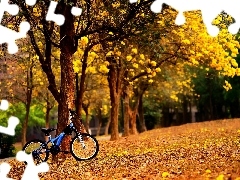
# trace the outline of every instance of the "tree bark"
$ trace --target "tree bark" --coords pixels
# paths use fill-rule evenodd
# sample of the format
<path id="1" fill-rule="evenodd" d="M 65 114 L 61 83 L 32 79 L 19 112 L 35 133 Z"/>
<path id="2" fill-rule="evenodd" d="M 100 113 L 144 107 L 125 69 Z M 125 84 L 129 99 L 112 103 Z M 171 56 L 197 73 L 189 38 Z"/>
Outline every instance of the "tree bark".
<path id="1" fill-rule="evenodd" d="M 111 124 L 110 122 L 111 126 L 111 136 L 110 140 L 118 140 L 119 138 L 118 122 L 119 108 L 120 96 L 116 94 L 113 94 L 115 95 L 111 97 Z"/>
<path id="2" fill-rule="evenodd" d="M 110 62 L 108 75 L 108 80 L 110 92 L 111 106 L 111 136 L 110 140 L 117 140 L 119 139 L 118 120 L 119 110 L 119 106 L 121 94 L 121 70 L 117 63 L 115 61 L 113 57 L 107 59 Z"/>
<path id="3" fill-rule="evenodd" d="M 82 101 L 83 103 L 83 97 L 85 89 L 84 87 L 86 76 L 87 62 L 88 52 L 89 51 L 85 50 L 82 62 L 82 65 L 81 76 L 79 84 L 80 84 L 78 89 L 77 87 L 76 107 L 76 111 L 79 116 L 81 116 L 82 106 L 83 106 Z"/>
<path id="4" fill-rule="evenodd" d="M 143 102 L 143 94 L 141 94 L 139 98 L 138 114 L 138 115 L 140 127 L 140 131 L 139 129 L 140 133 L 147 131 L 147 130 L 144 117 Z"/>
<path id="5" fill-rule="evenodd" d="M 106 127 L 105 126 L 105 131 L 104 135 L 108 135 L 109 128 L 111 123 L 111 115 L 109 115 L 108 121 Z"/>
<path id="6" fill-rule="evenodd" d="M 99 123 L 97 130 L 97 136 L 101 135 L 100 134 L 101 129 L 102 125 L 102 112 L 100 108 L 98 106 L 97 111 L 98 111 L 97 116 Z"/>
<path id="7" fill-rule="evenodd" d="M 184 95 L 183 100 L 183 105 L 182 103 L 183 112 L 183 119 L 182 124 L 184 124 L 188 123 L 189 119 L 188 121 L 188 103 L 186 98 Z"/>
<path id="8" fill-rule="evenodd" d="M 124 101 L 124 131 L 122 136 L 124 136 L 122 137 L 128 136 L 130 135 L 129 122 L 129 113 L 130 109 L 129 100 L 130 100 L 129 97 L 129 87 L 126 87 L 123 93 Z"/>
<path id="9" fill-rule="evenodd" d="M 26 143 L 26 138 L 28 123 L 30 111 L 30 108 L 32 99 L 33 83 L 33 71 L 32 73 L 33 66 L 31 65 L 29 69 L 27 71 L 27 86 L 26 101 L 26 105 L 25 103 L 26 108 L 26 112 L 25 119 L 23 123 L 22 134 L 22 148 Z"/>
<path id="10" fill-rule="evenodd" d="M 64 24 L 60 28 L 60 47 L 61 51 L 60 55 L 61 77 L 60 92 L 59 96 L 58 115 L 57 134 L 61 133 L 66 126 L 68 125 L 69 121 L 69 109 L 74 109 L 74 79 L 73 62 L 72 57 L 76 50 L 75 45 L 76 43 L 74 37 L 75 37 L 74 18 L 71 12 L 71 6 L 65 4 L 65 1 L 60 1 L 57 9 L 59 13 L 64 15 L 66 20 Z M 71 137 L 67 135 L 63 140 L 61 146 L 61 150 L 66 151 L 70 151 L 70 143 Z M 80 130 L 80 121 L 72 121 L 77 129 Z M 76 4 L 76 0 L 71 3 Z M 62 158 L 67 157 L 62 154 Z"/>
<path id="11" fill-rule="evenodd" d="M 89 132 L 89 112 L 88 107 L 89 109 L 89 104 L 85 105 L 83 105 L 83 109 L 86 115 L 86 125 L 85 129 L 88 134 Z"/>
<path id="12" fill-rule="evenodd" d="M 129 120 L 130 124 L 130 134 L 134 135 L 138 134 L 137 126 L 136 123 L 137 109 L 136 107 L 134 110 L 130 110 L 129 108 L 129 118 L 130 122 Z"/>
<path id="13" fill-rule="evenodd" d="M 129 108 L 130 106 L 129 111 L 129 118 L 130 130 L 130 134 L 134 134 L 132 135 L 138 134 L 137 126 L 136 122 L 137 124 L 137 115 L 139 103 L 140 95 L 143 93 L 138 91 L 140 90 L 136 90 L 134 93 L 135 97 L 134 99 L 136 99 L 134 103 L 133 102 L 132 107 L 130 105 Z"/>
<path id="14" fill-rule="evenodd" d="M 50 128 L 50 112 L 53 107 L 50 102 L 49 92 L 47 90 L 46 96 L 46 100 L 47 106 L 46 107 L 45 122 L 46 123 L 45 126 L 46 128 Z"/>

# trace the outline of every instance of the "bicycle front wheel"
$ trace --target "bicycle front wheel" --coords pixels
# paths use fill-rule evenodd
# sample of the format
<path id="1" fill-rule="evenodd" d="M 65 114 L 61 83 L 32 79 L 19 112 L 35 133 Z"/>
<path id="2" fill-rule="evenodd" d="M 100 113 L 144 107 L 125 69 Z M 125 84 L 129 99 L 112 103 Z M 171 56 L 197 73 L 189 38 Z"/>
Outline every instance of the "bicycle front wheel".
<path id="1" fill-rule="evenodd" d="M 49 153 L 46 149 L 46 147 L 44 147 L 45 142 L 41 140 L 35 139 L 30 141 L 25 144 L 22 150 L 27 154 L 28 154 L 32 153 L 34 161 L 37 164 L 41 164 L 39 163 L 44 162 L 48 160 L 49 154 Z M 27 164 L 26 162 L 23 163 Z"/>
<path id="2" fill-rule="evenodd" d="M 72 155 L 76 160 L 80 161 L 93 159 L 97 154 L 99 150 L 99 145 L 97 140 L 96 139 L 96 138 L 91 135 L 86 133 L 82 133 L 81 135 L 77 136 L 74 137 L 70 144 L 70 151 Z M 81 138 L 81 142 L 80 140 Z"/>

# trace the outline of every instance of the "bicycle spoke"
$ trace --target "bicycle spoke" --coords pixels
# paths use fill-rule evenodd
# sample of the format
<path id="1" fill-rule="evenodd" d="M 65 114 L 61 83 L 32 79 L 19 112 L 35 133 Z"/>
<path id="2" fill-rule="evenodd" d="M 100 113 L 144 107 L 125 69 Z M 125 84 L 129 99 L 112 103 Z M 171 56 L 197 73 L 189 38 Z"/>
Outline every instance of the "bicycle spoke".
<path id="1" fill-rule="evenodd" d="M 85 134 L 81 136 L 83 137 L 77 137 L 72 141 L 71 145 L 71 149 L 73 154 L 76 159 L 81 160 L 85 160 L 90 159 L 96 156 L 96 155 L 98 151 L 98 145 L 96 141 L 89 135 Z"/>
<path id="2" fill-rule="evenodd" d="M 38 164 L 47 160 L 49 155 L 48 156 L 49 152 L 44 148 L 46 147 L 43 147 L 44 143 L 40 140 L 31 140 L 33 141 L 29 141 L 23 148 L 23 151 L 27 154 L 31 154 L 31 152 L 35 163 Z"/>

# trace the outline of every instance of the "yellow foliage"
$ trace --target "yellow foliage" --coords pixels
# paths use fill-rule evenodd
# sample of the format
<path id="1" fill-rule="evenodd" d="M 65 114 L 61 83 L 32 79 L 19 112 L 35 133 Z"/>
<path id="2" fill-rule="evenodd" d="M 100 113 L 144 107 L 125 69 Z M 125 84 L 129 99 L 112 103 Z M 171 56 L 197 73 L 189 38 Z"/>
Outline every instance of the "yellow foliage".
<path id="1" fill-rule="evenodd" d="M 113 51 L 109 51 L 106 55 L 107 57 L 108 55 L 108 57 L 113 55 L 115 53 Z"/>
<path id="2" fill-rule="evenodd" d="M 218 180 L 224 180 L 225 179 L 223 174 L 221 174 L 215 179 Z"/>
<path id="3" fill-rule="evenodd" d="M 82 46 L 86 46 L 88 43 L 88 38 L 86 37 L 82 37 L 80 41 L 81 41 Z"/>
<path id="4" fill-rule="evenodd" d="M 225 79 L 225 85 L 223 86 L 226 90 L 227 92 L 229 89 L 233 89 L 232 88 L 231 84 L 227 81 Z"/>
<path id="5" fill-rule="evenodd" d="M 137 54 L 138 52 L 139 51 L 135 48 L 133 48 L 132 51 L 132 53 Z"/>
<path id="6" fill-rule="evenodd" d="M 127 61 L 131 61 L 132 60 L 132 56 L 130 55 L 129 54 L 126 58 Z"/>
<path id="7" fill-rule="evenodd" d="M 161 69 L 159 67 L 154 70 L 157 72 L 161 72 Z"/>
<path id="8" fill-rule="evenodd" d="M 138 68 L 138 64 L 137 63 L 133 63 L 133 66 L 134 68 Z"/>
<path id="9" fill-rule="evenodd" d="M 157 64 L 155 61 L 151 61 L 151 65 L 155 67 Z"/>
<path id="10" fill-rule="evenodd" d="M 109 69 L 104 65 L 100 65 L 99 70 L 101 73 L 108 73 L 109 71 Z"/>
<path id="11" fill-rule="evenodd" d="M 162 178 L 167 178 L 171 175 L 167 172 L 163 172 L 162 174 Z"/>

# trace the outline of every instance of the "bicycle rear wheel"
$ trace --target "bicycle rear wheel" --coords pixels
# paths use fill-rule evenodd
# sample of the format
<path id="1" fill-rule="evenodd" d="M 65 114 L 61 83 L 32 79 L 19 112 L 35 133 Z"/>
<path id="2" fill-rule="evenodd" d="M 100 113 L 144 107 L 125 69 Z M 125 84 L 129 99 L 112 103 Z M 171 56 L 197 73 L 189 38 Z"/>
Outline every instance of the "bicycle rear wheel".
<path id="1" fill-rule="evenodd" d="M 34 161 L 36 164 L 40 164 L 41 162 L 45 162 L 47 161 L 49 156 L 49 152 L 47 150 L 45 146 L 45 142 L 41 140 L 37 139 L 35 139 L 30 141 L 25 144 L 22 150 L 27 154 L 28 154 L 32 153 Z M 27 162 L 23 162 L 26 164 L 27 164 Z"/>
<path id="2" fill-rule="evenodd" d="M 70 151 L 72 155 L 76 160 L 80 161 L 93 159 L 97 154 L 99 150 L 99 145 L 97 139 L 90 135 L 91 134 L 81 133 L 83 134 L 79 135 L 83 137 L 81 139 L 84 141 L 80 142 L 80 138 L 79 136 L 75 136 L 71 142 L 70 145 Z"/>

